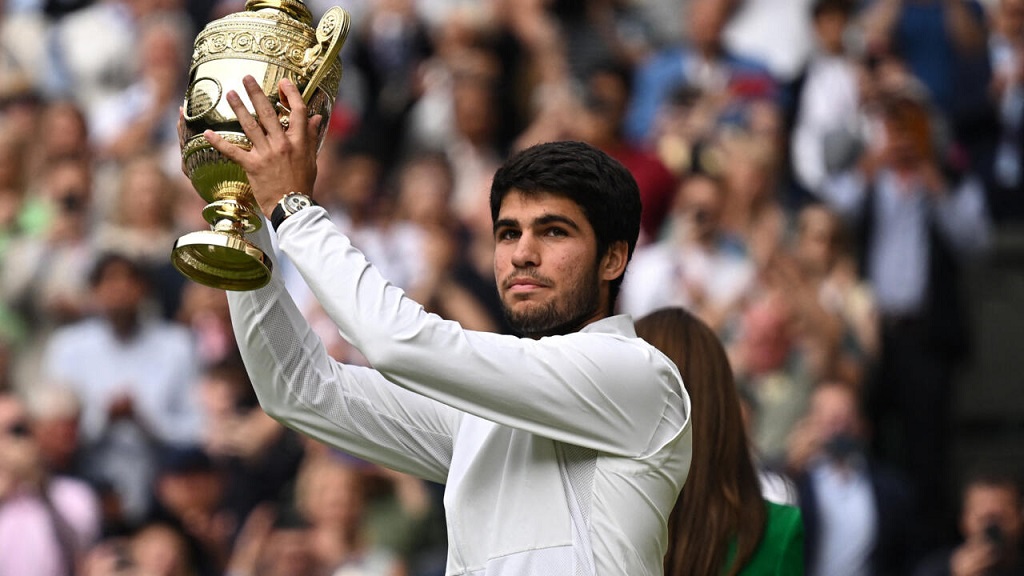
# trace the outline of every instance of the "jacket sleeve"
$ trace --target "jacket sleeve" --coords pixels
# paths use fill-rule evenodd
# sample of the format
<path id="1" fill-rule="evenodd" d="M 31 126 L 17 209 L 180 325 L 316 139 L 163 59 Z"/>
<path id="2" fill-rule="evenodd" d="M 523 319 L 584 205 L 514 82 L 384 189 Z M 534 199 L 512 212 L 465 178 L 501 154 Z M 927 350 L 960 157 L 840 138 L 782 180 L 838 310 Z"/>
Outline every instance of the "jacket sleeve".
<path id="1" fill-rule="evenodd" d="M 641 457 L 651 454 L 676 437 L 686 425 L 689 402 L 675 366 L 652 347 L 634 336 L 628 317 L 629 333 L 617 334 L 585 330 L 581 332 L 535 340 L 467 330 L 426 311 L 380 274 L 330 221 L 322 207 L 300 211 L 281 225 L 279 243 L 347 341 L 353 344 L 386 379 L 410 391 L 487 420 L 560 441 L 628 457 Z"/>
<path id="2" fill-rule="evenodd" d="M 455 435 L 461 415 L 454 409 L 396 386 L 370 368 L 342 364 L 332 359 L 285 289 L 283 280 L 275 273 L 267 286 L 253 291 L 227 292 L 232 322 L 239 347 L 261 406 L 271 416 L 289 427 L 361 458 L 432 481 L 444 483 L 450 465 Z M 251 238 L 267 253 L 272 254 L 270 238 L 265 226 Z"/>

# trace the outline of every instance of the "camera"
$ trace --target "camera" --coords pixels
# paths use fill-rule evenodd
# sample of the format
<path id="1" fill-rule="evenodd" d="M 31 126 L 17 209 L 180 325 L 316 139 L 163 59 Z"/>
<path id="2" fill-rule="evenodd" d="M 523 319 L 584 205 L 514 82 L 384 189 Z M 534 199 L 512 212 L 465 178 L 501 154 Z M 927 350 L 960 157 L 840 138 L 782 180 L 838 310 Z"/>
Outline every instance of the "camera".
<path id="1" fill-rule="evenodd" d="M 84 207 L 84 202 L 81 193 L 69 193 L 62 196 L 58 199 L 58 204 L 65 213 L 79 213 Z"/>
<path id="2" fill-rule="evenodd" d="M 984 536 L 986 540 L 996 548 L 1001 550 L 1005 542 L 1005 536 L 999 524 L 994 521 L 989 521 L 984 528 Z"/>

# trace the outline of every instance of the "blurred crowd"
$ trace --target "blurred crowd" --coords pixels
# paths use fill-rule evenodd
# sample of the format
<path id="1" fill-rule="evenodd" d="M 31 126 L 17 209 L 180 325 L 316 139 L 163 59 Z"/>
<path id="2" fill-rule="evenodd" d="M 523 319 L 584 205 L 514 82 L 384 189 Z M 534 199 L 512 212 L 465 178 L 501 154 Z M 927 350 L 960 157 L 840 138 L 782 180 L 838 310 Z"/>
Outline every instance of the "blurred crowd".
<path id="1" fill-rule="evenodd" d="M 342 84 L 320 155 L 315 198 L 386 277 L 431 311 L 476 330 L 508 331 L 494 288 L 488 186 L 494 170 L 510 152 L 547 140 L 586 140 L 624 163 L 641 185 L 642 236 L 618 299 L 619 311 L 638 317 L 665 306 L 685 306 L 715 330 L 729 353 L 768 497 L 800 505 L 805 517 L 810 574 L 1019 574 L 1024 516 L 1018 478 L 1005 470 L 953 473 L 950 434 L 954 377 L 972 350 L 962 284 L 964 265 L 985 258 L 1000 227 L 1024 222 L 1024 0 L 307 0 L 315 18 L 337 3 L 353 17 Z M 206 228 L 202 201 L 182 173 L 176 128 L 194 37 L 206 23 L 246 7 L 242 0 L 0 0 L 0 576 L 213 576 L 432 576 L 444 573 L 445 533 L 440 487 L 377 467 L 298 436 L 261 413 L 238 357 L 223 292 L 184 280 L 170 264 L 170 247 L 180 234 Z M 280 261 L 290 291 L 337 360 L 365 362 L 338 334 L 288 261 Z"/>

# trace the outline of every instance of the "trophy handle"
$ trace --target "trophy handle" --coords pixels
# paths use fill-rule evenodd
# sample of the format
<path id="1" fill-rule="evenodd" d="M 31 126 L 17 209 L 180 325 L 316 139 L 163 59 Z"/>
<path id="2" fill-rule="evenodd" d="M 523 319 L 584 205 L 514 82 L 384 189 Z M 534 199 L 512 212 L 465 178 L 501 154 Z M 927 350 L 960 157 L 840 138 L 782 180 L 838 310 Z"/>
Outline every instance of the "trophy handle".
<path id="1" fill-rule="evenodd" d="M 350 24 L 350 18 L 348 12 L 337 6 L 333 6 L 323 15 L 316 30 L 316 38 L 318 43 L 307 51 L 306 58 L 308 62 L 305 66 L 306 72 L 312 71 L 311 77 L 302 94 L 303 102 L 308 103 L 319 85 L 330 70 L 332 62 L 337 58 L 349 32 Z"/>

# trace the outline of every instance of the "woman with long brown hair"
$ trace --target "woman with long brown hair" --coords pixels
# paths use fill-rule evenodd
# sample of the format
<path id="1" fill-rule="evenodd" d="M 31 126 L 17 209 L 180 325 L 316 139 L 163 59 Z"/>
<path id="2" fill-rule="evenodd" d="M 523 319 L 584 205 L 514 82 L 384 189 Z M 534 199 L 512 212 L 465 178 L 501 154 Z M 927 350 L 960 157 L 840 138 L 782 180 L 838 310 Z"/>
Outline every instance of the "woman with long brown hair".
<path id="1" fill-rule="evenodd" d="M 728 575 L 750 574 L 798 576 L 804 573 L 803 526 L 798 508 L 769 502 L 763 498 L 757 473 L 752 460 L 731 367 L 721 342 L 709 327 L 683 308 L 674 307 L 657 310 L 635 321 L 637 334 L 668 356 L 678 367 L 692 401 L 693 450 L 691 471 L 669 519 L 669 546 L 665 561 L 665 576 Z"/>

